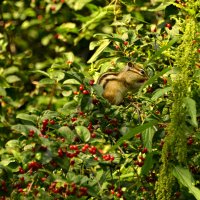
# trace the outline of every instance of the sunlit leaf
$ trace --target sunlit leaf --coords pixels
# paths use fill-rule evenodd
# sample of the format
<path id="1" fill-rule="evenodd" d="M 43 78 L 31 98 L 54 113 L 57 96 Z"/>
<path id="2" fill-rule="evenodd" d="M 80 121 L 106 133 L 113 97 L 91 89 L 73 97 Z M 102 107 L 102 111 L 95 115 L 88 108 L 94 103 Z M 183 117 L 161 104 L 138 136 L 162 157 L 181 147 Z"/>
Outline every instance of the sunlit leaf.
<path id="1" fill-rule="evenodd" d="M 75 129 L 77 133 L 81 139 L 82 141 L 87 142 L 90 140 L 90 133 L 88 129 L 86 127 L 82 126 L 76 126 Z"/>
<path id="2" fill-rule="evenodd" d="M 52 79 L 48 78 L 44 78 L 40 80 L 39 83 L 42 84 L 47 85 L 51 85 L 55 84 L 55 81 Z"/>
<path id="3" fill-rule="evenodd" d="M 158 88 L 154 94 L 151 99 L 154 101 L 158 99 L 160 97 L 161 97 L 168 92 L 172 90 L 172 87 L 164 87 L 166 88 L 159 89 Z"/>
<path id="4" fill-rule="evenodd" d="M 144 165 L 142 167 L 141 174 L 143 175 L 147 175 L 152 168 L 154 163 L 153 160 L 152 153 L 148 153 L 145 158 Z"/>
<path id="5" fill-rule="evenodd" d="M 107 40 L 109 39 L 104 39 L 106 40 L 103 40 L 101 44 L 93 55 L 88 61 L 88 63 L 91 63 L 95 61 L 105 48 L 109 45 L 111 41 Z"/>
<path id="6" fill-rule="evenodd" d="M 56 80 L 56 81 L 60 81 L 60 80 L 64 79 L 65 75 L 65 73 L 61 71 L 55 70 L 50 70 L 49 73 L 50 78 Z"/>
<path id="7" fill-rule="evenodd" d="M 65 138 L 66 142 L 70 144 L 74 141 L 75 135 L 72 130 L 68 127 L 66 126 L 62 126 L 64 127 L 60 127 L 58 130 L 58 132 L 61 136 Z"/>
<path id="8" fill-rule="evenodd" d="M 200 190 L 196 187 L 195 186 L 195 182 L 189 170 L 185 168 L 178 166 L 174 166 L 173 170 L 173 174 L 178 180 L 181 184 L 188 188 L 189 192 L 194 195 L 197 200 L 200 200 Z"/>
<path id="9" fill-rule="evenodd" d="M 80 85 L 80 82 L 75 79 L 68 79 L 64 81 L 63 84 L 67 84 Z"/>
<path id="10" fill-rule="evenodd" d="M 153 126 L 146 129 L 146 130 L 142 132 L 142 134 L 143 146 L 147 148 L 149 153 L 150 152 L 152 151 L 152 144 L 153 140 L 152 142 L 155 133 L 155 129 Z"/>
<path id="11" fill-rule="evenodd" d="M 197 116 L 196 103 L 193 99 L 189 97 L 185 97 L 183 102 L 184 102 L 185 105 L 187 109 L 187 111 L 191 119 L 190 121 L 193 126 L 197 128 L 198 127 Z"/>
<path id="12" fill-rule="evenodd" d="M 21 113 L 17 115 L 16 118 L 28 121 L 34 123 L 32 124 L 36 124 L 37 120 L 37 116 L 35 115 L 30 115 L 25 113 Z"/>

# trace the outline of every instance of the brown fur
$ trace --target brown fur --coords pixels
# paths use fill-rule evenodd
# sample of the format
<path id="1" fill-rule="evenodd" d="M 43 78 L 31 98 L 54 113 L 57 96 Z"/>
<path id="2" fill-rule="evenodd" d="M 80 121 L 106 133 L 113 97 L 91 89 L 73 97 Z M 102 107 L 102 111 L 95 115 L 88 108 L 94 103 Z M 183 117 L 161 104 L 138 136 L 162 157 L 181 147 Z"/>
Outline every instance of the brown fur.
<path id="1" fill-rule="evenodd" d="M 122 72 L 117 73 L 113 72 L 109 72 L 104 74 L 99 78 L 98 83 L 103 86 L 104 90 L 103 93 L 103 97 L 105 98 L 112 104 L 118 105 L 122 102 L 124 97 L 129 90 L 136 92 L 147 78 L 146 76 L 140 67 L 136 66 L 131 63 L 128 63 L 128 64 Z"/>

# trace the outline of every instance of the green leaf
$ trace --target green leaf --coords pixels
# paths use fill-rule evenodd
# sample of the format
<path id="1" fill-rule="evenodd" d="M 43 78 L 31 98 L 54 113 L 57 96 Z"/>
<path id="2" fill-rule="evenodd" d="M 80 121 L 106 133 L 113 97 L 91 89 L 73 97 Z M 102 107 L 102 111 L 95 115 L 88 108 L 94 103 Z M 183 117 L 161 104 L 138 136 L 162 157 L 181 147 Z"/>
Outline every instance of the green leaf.
<path id="1" fill-rule="evenodd" d="M 150 152 L 152 151 L 152 141 L 155 133 L 155 129 L 153 126 L 148 128 L 142 133 L 143 146 L 147 148 L 149 153 Z"/>
<path id="2" fill-rule="evenodd" d="M 164 69 L 160 72 L 156 74 L 145 82 L 141 87 L 138 92 L 138 95 L 141 95 L 142 90 L 147 86 L 154 83 L 155 81 L 156 80 L 161 76 L 165 74 L 166 73 L 171 70 L 170 66 L 169 68 L 166 68 Z"/>
<path id="3" fill-rule="evenodd" d="M 77 102 L 75 101 L 71 101 L 69 102 L 68 102 L 64 105 L 62 109 L 60 109 L 60 113 L 61 112 L 64 114 L 69 114 L 74 112 L 74 109 L 78 108 L 77 107 Z"/>
<path id="4" fill-rule="evenodd" d="M 147 175 L 152 168 L 153 166 L 153 162 L 152 153 L 148 153 L 147 155 L 146 153 L 145 162 L 144 160 L 144 165 L 142 167 L 141 174 L 143 175 Z"/>
<path id="5" fill-rule="evenodd" d="M 103 91 L 103 87 L 101 85 L 95 84 L 93 87 L 93 88 L 95 92 L 98 96 L 102 96 Z"/>
<path id="6" fill-rule="evenodd" d="M 6 97 L 6 90 L 4 88 L 0 87 L 0 96 L 4 97 L 5 95 Z"/>
<path id="7" fill-rule="evenodd" d="M 36 127 L 31 125 L 27 125 L 17 124 L 18 125 L 14 125 L 10 128 L 13 130 L 25 136 L 27 136 L 29 132 L 29 130 L 34 130 L 35 132 L 35 133 L 39 134 L 40 132 Z"/>
<path id="8" fill-rule="evenodd" d="M 0 165 L 1 167 L 1 165 L 6 167 L 7 166 L 11 163 L 13 163 L 17 161 L 13 158 L 15 157 L 8 157 L 6 158 L 2 160 L 1 159 Z"/>
<path id="9" fill-rule="evenodd" d="M 101 44 L 96 51 L 88 61 L 87 63 L 93 63 L 102 52 L 110 43 L 112 41 L 107 40 L 109 39 L 104 39 Z"/>
<path id="10" fill-rule="evenodd" d="M 82 29 L 85 29 L 86 28 L 90 25 L 99 21 L 104 17 L 105 17 L 108 12 L 108 9 L 106 9 L 110 6 L 106 6 L 108 7 L 105 7 L 105 9 L 101 9 L 91 15 L 93 16 L 90 17 L 90 21 L 89 19 L 84 25 L 83 23 Z"/>
<path id="11" fill-rule="evenodd" d="M 67 78 L 75 79 L 76 80 L 81 83 L 82 83 L 82 82 L 84 78 L 83 74 L 75 72 L 69 72 L 65 74 Z"/>
<path id="12" fill-rule="evenodd" d="M 49 78 L 45 78 L 43 79 L 42 79 L 38 82 L 41 84 L 47 85 L 51 85 L 55 84 L 55 81 Z"/>
<path id="13" fill-rule="evenodd" d="M 76 126 L 75 129 L 77 133 L 81 139 L 82 141 L 87 142 L 90 140 L 90 133 L 88 129 L 86 127 L 82 126 Z"/>
<path id="14" fill-rule="evenodd" d="M 56 157 L 55 160 L 58 165 L 62 168 L 64 172 L 68 172 L 70 165 L 70 159 L 67 157 L 62 158 Z"/>
<path id="15" fill-rule="evenodd" d="M 18 149 L 20 148 L 19 143 L 19 142 L 20 141 L 16 140 L 12 139 L 14 140 L 9 140 L 5 145 L 6 148 L 8 149 L 12 148 L 11 149 L 15 148 Z"/>
<path id="16" fill-rule="evenodd" d="M 3 88 L 9 88 L 10 86 L 6 80 L 5 79 L 5 78 L 0 76 L 0 86 Z"/>
<path id="17" fill-rule="evenodd" d="M 134 135 L 147 129 L 158 123 L 158 122 L 154 120 L 154 121 L 149 122 L 145 124 L 138 126 L 137 127 L 128 129 L 128 132 L 117 141 L 117 143 L 110 149 L 113 150 L 117 148 L 117 147 L 121 145 L 124 141 L 129 140 L 134 137 Z"/>
<path id="18" fill-rule="evenodd" d="M 77 11 L 77 10 L 81 10 L 85 5 L 92 1 L 93 0 L 68 0 L 66 1 L 69 7 Z"/>
<path id="19" fill-rule="evenodd" d="M 159 89 L 158 88 L 154 94 L 151 99 L 153 100 L 151 101 L 154 101 L 158 99 L 158 98 L 162 96 L 166 93 L 172 90 L 172 87 L 164 87 L 166 88 Z"/>
<path id="20" fill-rule="evenodd" d="M 191 117 L 190 121 L 191 125 L 192 125 L 197 128 L 198 127 L 197 116 L 196 103 L 193 99 L 189 97 L 185 97 L 183 101 L 187 109 L 189 116 Z"/>
<path id="21" fill-rule="evenodd" d="M 148 11 L 153 12 L 157 12 L 163 10 L 170 5 L 174 3 L 171 1 L 166 1 L 162 3 L 157 7 L 152 9 L 148 9 Z"/>
<path id="22" fill-rule="evenodd" d="M 177 36 L 175 37 L 170 41 L 169 42 L 169 43 L 158 50 L 156 52 L 149 60 L 148 59 L 144 65 L 145 66 L 151 61 L 155 59 L 156 57 L 160 57 L 163 52 L 169 48 L 175 43 L 179 40 L 180 40 L 180 37 Z"/>
<path id="23" fill-rule="evenodd" d="M 70 144 L 74 141 L 75 135 L 69 127 L 65 126 L 62 126 L 64 127 L 60 127 L 58 130 L 58 134 L 59 132 L 61 136 L 65 138 L 66 142 Z"/>
<path id="24" fill-rule="evenodd" d="M 43 164 L 48 164 L 52 159 L 53 155 L 52 150 L 51 152 L 48 148 L 47 150 L 43 152 L 39 152 L 41 153 L 41 158 L 40 162 Z"/>
<path id="25" fill-rule="evenodd" d="M 49 74 L 50 78 L 55 80 L 59 82 L 60 80 L 64 79 L 65 75 L 62 71 L 52 70 L 50 70 Z"/>
<path id="26" fill-rule="evenodd" d="M 9 83 L 14 83 L 22 80 L 17 76 L 15 75 L 11 75 L 6 77 L 6 81 Z"/>
<path id="27" fill-rule="evenodd" d="M 173 174 L 178 180 L 181 184 L 188 188 L 189 192 L 193 194 L 197 200 L 200 200 L 200 190 L 198 188 L 194 186 L 195 184 L 195 182 L 189 170 L 185 168 L 179 166 L 175 166 L 173 170 Z"/>
<path id="28" fill-rule="evenodd" d="M 90 110 L 93 106 L 93 104 L 91 102 L 91 97 L 88 95 L 83 95 L 82 99 L 81 100 L 81 110 L 84 111 Z"/>
<path id="29" fill-rule="evenodd" d="M 37 116 L 35 115 L 31 115 L 23 113 L 21 113 L 17 115 L 16 118 L 28 121 L 33 123 L 34 124 L 38 123 L 37 122 Z"/>
<path id="30" fill-rule="evenodd" d="M 48 73 L 44 71 L 40 70 L 35 70 L 31 72 L 41 74 L 45 76 L 50 77 Z"/>
<path id="31" fill-rule="evenodd" d="M 63 84 L 68 84 L 79 85 L 81 83 L 75 79 L 68 79 L 64 81 Z"/>

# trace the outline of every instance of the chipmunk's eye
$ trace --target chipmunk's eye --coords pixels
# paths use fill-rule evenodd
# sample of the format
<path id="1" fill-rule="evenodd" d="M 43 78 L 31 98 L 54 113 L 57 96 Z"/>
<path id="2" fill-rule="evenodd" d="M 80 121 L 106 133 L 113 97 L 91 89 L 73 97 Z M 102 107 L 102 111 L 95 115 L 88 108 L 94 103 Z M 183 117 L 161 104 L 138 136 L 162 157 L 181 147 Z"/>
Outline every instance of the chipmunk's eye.
<path id="1" fill-rule="evenodd" d="M 141 68 L 140 73 L 143 75 L 145 75 L 145 71 L 142 69 Z"/>

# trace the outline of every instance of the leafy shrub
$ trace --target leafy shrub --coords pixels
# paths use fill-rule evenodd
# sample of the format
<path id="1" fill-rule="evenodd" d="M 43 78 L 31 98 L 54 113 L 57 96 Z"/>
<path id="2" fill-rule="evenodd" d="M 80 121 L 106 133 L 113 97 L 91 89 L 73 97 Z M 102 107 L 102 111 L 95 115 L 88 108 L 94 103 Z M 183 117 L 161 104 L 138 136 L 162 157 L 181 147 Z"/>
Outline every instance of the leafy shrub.
<path id="1" fill-rule="evenodd" d="M 159 5 L 159 1 L 150 2 L 146 1 L 114 1 L 109 4 L 103 1 L 70 1 L 33 1 L 29 3 L 21 1 L 12 2 L 3 0 L 1 23 L 4 29 L 0 39 L 2 45 L 1 52 L 2 73 L 1 78 L 1 142 L 3 147 L 0 151 L 1 160 L 0 165 L 0 191 L 1 199 L 136 199 L 199 199 L 199 131 L 199 54 L 199 3 L 191 0 L 186 2 L 177 1 L 164 2 Z M 118 106 L 111 105 L 101 96 L 102 88 L 95 82 L 100 74 L 108 70 L 119 71 L 129 61 L 139 63 L 145 68 L 149 75 L 149 79 L 136 94 L 129 93 L 124 99 L 123 105 Z M 92 50 L 92 56 L 87 49 Z"/>

